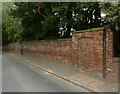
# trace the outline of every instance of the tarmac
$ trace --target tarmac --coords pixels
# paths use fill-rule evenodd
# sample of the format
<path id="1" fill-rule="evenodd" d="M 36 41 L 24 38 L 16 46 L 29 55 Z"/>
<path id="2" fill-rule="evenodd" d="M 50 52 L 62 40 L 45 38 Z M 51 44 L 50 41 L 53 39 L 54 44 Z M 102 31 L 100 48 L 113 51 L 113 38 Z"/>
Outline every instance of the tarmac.
<path id="1" fill-rule="evenodd" d="M 61 79 L 63 79 L 71 83 L 84 88 L 92 92 L 118 92 L 118 78 L 114 79 L 115 80 L 111 79 L 100 78 L 93 75 L 90 74 L 92 73 L 87 73 L 81 70 L 81 72 L 79 69 L 79 71 L 74 68 L 73 67 L 73 66 L 59 62 L 48 59 L 45 58 L 41 56 L 37 57 L 32 55 L 28 56 L 10 53 L 8 54 L 14 56 L 25 63 L 27 63 L 42 70 L 47 72 L 51 74 L 60 78 Z"/>

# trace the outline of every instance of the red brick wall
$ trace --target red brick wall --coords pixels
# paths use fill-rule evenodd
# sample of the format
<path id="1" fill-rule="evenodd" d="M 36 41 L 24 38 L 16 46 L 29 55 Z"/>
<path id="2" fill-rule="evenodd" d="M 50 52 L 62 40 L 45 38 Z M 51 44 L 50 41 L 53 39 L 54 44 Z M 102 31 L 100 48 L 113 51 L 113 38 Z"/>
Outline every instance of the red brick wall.
<path id="1" fill-rule="evenodd" d="M 100 76 L 101 77 L 102 77 L 103 69 L 103 30 L 99 30 L 97 31 L 81 32 L 74 32 L 72 38 L 72 61 L 76 66 L 78 68 L 83 70 L 84 71 L 88 71 L 96 74 Z M 109 29 L 105 31 L 107 32 L 106 36 L 107 34 L 106 43 L 107 44 L 106 55 L 107 71 L 106 72 L 108 77 L 111 76 L 117 76 L 118 72 L 118 67 L 117 69 L 118 63 L 113 62 L 113 36 L 112 32 Z"/>
<path id="2" fill-rule="evenodd" d="M 42 56 L 43 56 L 50 59 L 55 60 L 62 62 L 71 64 L 78 68 L 79 69 L 86 71 L 91 71 L 89 72 L 100 74 L 98 75 L 102 76 L 103 64 L 103 30 L 96 30 L 96 31 L 78 32 L 74 32 L 72 36 L 72 39 L 57 40 L 47 41 L 34 41 L 24 42 L 23 45 L 24 52 L 22 53 L 25 55 L 33 55 L 37 57 Z M 113 75 L 111 76 L 117 75 L 117 65 L 118 63 L 113 62 L 113 35 L 111 31 L 109 30 L 107 30 L 107 67 L 107 71 L 106 71 L 108 76 Z M 19 53 L 20 49 L 20 45 L 18 44 L 11 44 L 4 48 L 8 49 L 13 52 Z"/>
<path id="3" fill-rule="evenodd" d="M 46 57 L 50 59 L 56 60 L 67 63 L 67 62 L 71 63 L 71 43 L 72 43 L 71 39 L 64 39 L 66 40 L 61 40 L 45 41 L 34 41 L 26 42 L 26 43 L 24 42 L 23 46 L 24 50 L 24 54 L 32 55 L 32 54 L 40 56 L 39 55 Z"/>
<path id="4" fill-rule="evenodd" d="M 116 62 L 116 60 L 114 60 L 113 55 L 113 34 L 111 31 L 110 33 L 108 29 L 107 36 L 107 58 L 106 56 L 107 60 L 107 76 L 109 77 L 110 76 L 111 77 L 112 75 L 113 78 L 118 76 L 118 65 L 119 61 Z"/>
<path id="5" fill-rule="evenodd" d="M 20 51 L 20 44 L 16 43 L 12 43 L 7 45 L 1 48 L 3 49 L 1 50 L 6 51 L 12 53 L 19 53 Z"/>
<path id="6" fill-rule="evenodd" d="M 95 72 L 97 73 L 102 71 L 103 57 L 103 31 L 94 31 L 90 32 L 77 32 L 73 33 L 73 37 L 72 38 L 74 47 L 73 45 L 73 53 L 74 51 L 73 55 L 75 54 L 77 58 L 75 58 L 74 62 L 76 62 L 76 66 L 81 69 L 85 71 L 90 71 Z"/>

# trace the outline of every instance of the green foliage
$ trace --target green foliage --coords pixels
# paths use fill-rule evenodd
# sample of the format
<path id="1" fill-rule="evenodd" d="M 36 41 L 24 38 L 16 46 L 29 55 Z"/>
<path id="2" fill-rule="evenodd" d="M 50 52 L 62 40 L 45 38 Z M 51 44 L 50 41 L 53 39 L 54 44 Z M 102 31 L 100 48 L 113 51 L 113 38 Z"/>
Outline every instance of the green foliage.
<path id="1" fill-rule="evenodd" d="M 19 3 L 17 2 L 14 3 L 16 7 L 15 9 L 12 9 L 11 15 L 15 17 L 16 18 L 17 18 L 21 19 L 21 23 L 23 28 L 24 28 L 22 33 L 21 34 L 22 39 L 25 40 L 33 40 L 42 38 L 39 36 L 40 37 L 36 37 L 41 34 L 40 33 L 42 32 L 42 26 L 41 22 L 43 19 L 43 17 L 42 16 L 38 14 L 37 10 L 38 6 L 39 3 L 27 2 L 26 3 L 22 2 Z"/>
<path id="2" fill-rule="evenodd" d="M 113 3 L 110 2 L 108 3 L 101 3 L 102 12 L 103 12 L 107 15 L 106 18 L 106 22 L 107 22 L 109 27 L 114 31 L 113 34 L 113 41 L 114 45 L 112 46 L 114 46 L 114 50 L 115 54 L 113 55 L 118 56 L 120 55 L 120 2 L 111 2 Z"/>
<path id="3" fill-rule="evenodd" d="M 2 13 L 3 11 L 2 16 L 2 38 L 3 44 L 14 42 L 18 41 L 20 37 L 19 33 L 20 35 L 20 32 L 24 31 L 22 29 L 21 23 L 20 25 L 20 20 L 16 18 L 16 21 L 12 16 L 8 15 L 10 14 L 10 8 L 14 7 L 13 6 L 13 3 L 3 3 L 3 5 L 2 10 L 3 8 Z"/>
<path id="4" fill-rule="evenodd" d="M 101 22 L 101 18 L 100 13 L 101 15 L 100 11 L 101 12 L 99 5 L 99 3 L 97 2 L 92 3 L 90 2 L 85 3 L 81 2 L 82 3 L 77 3 L 76 9 L 76 13 L 79 15 L 75 17 L 77 18 L 75 19 L 78 19 L 75 24 L 76 30 L 81 30 L 91 28 L 99 27 Z"/>
<path id="5" fill-rule="evenodd" d="M 101 3 L 101 7 L 103 12 L 107 15 L 106 18 L 106 20 L 109 24 L 112 29 L 115 30 L 119 31 L 120 29 L 120 2 L 111 2 L 113 3 L 110 2 L 108 3 Z"/>
<path id="6" fill-rule="evenodd" d="M 15 2 L 11 4 L 9 2 L 8 4 L 12 7 L 6 8 L 6 10 L 10 12 L 9 13 L 5 14 L 3 20 L 4 27 L 3 28 L 5 33 L 4 36 L 6 36 L 7 39 L 5 40 L 10 40 L 8 41 L 13 42 L 23 40 L 38 40 L 53 39 L 62 38 L 69 38 L 70 36 L 71 28 L 73 28 L 76 30 L 82 30 L 92 28 L 99 27 L 101 22 L 100 17 L 100 10 L 99 3 L 97 2 L 92 3 L 86 2 L 48 2 Z M 63 36 L 62 36 L 58 33 L 60 27 L 62 27 L 67 31 L 65 31 Z M 7 4 L 7 3 L 3 6 L 5 7 Z M 9 19 L 10 20 L 5 20 L 5 19 Z M 94 19 L 93 17 L 94 14 Z"/>

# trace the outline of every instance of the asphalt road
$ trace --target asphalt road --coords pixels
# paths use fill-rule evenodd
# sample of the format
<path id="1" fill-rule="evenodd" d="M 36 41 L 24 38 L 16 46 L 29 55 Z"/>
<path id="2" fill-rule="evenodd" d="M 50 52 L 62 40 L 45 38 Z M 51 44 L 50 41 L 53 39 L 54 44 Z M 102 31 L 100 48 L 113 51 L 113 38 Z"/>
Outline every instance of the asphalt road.
<path id="1" fill-rule="evenodd" d="M 2 59 L 1 50 L 0 53 L 0 94 L 2 93 Z"/>
<path id="2" fill-rule="evenodd" d="M 7 54 L 3 54 L 2 59 L 2 92 L 90 92 L 80 87 L 76 86 L 75 85 L 70 83 L 55 76 L 43 71 L 28 64 L 24 63 L 21 61 Z"/>

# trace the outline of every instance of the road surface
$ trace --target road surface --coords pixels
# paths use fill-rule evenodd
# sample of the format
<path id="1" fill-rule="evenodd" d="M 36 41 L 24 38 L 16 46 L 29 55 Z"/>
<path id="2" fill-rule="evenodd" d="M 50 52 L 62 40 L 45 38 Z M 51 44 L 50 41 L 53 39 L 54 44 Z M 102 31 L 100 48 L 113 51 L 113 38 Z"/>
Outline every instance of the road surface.
<path id="1" fill-rule="evenodd" d="M 2 93 L 2 59 L 1 50 L 0 53 L 0 94 Z"/>
<path id="2" fill-rule="evenodd" d="M 76 86 L 75 85 L 70 83 L 55 76 L 41 70 L 21 61 L 7 54 L 3 54 L 2 59 L 2 92 L 90 92 L 80 87 Z"/>

